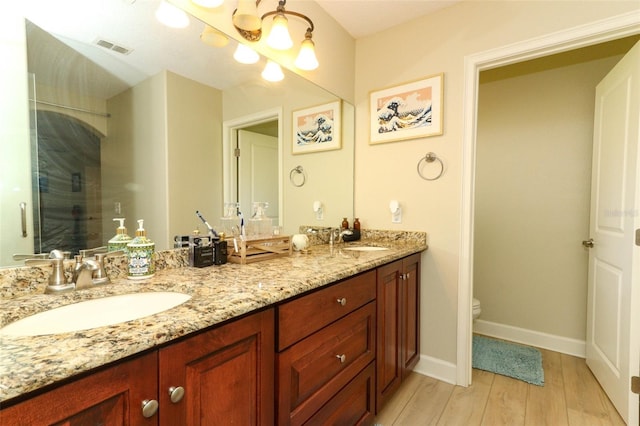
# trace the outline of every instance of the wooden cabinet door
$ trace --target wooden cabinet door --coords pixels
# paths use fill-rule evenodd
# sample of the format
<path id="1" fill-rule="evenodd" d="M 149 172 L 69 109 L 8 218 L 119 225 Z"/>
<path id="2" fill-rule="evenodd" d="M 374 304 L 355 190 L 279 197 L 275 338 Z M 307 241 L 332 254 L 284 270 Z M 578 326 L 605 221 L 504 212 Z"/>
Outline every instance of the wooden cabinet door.
<path id="1" fill-rule="evenodd" d="M 402 369 L 402 380 L 413 370 L 420 357 L 419 346 L 420 288 L 420 259 L 421 255 L 418 253 L 403 259 L 402 271 L 401 294 L 401 307 L 400 311 L 401 319 L 401 344 L 400 353 Z"/>
<path id="2" fill-rule="evenodd" d="M 274 423 L 274 317 L 273 308 L 234 321 L 226 325 L 199 334 L 160 350 L 159 356 L 160 374 L 159 394 L 161 409 L 161 424 L 169 426 L 180 425 L 270 425 Z M 172 402 L 171 390 L 179 392 Z M 185 391 L 182 398 L 177 398 L 181 390 Z"/>
<path id="3" fill-rule="evenodd" d="M 138 357 L 66 384 L 0 411 L 0 424 L 16 426 L 21 425 L 53 425 L 76 426 L 94 425 L 115 426 L 149 426 L 158 424 L 158 414 L 156 413 L 147 418 L 142 415 L 142 401 L 157 399 L 157 351 Z"/>
<path id="4" fill-rule="evenodd" d="M 400 303 L 402 296 L 401 288 L 402 276 L 402 261 L 400 260 L 377 268 L 377 333 L 376 368 L 377 372 L 376 381 L 376 410 L 380 410 L 384 404 L 397 389 L 401 385 L 402 367 L 400 351 L 401 343 L 400 325 L 401 321 Z"/>
<path id="5" fill-rule="evenodd" d="M 376 383 L 376 410 L 379 411 L 400 385 L 404 377 L 408 375 L 418 362 L 420 354 L 419 349 L 420 275 L 420 252 L 402 259 L 380 267 L 377 271 L 377 318 L 378 316 L 376 363 L 377 374 Z"/>

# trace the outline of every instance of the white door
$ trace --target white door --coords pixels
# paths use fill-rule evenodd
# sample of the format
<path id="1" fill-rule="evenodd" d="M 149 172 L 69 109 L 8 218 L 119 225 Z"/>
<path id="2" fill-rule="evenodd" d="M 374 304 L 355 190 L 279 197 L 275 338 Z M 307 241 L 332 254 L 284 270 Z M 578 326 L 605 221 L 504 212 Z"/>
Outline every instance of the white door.
<path id="1" fill-rule="evenodd" d="M 592 181 L 590 238 L 594 241 L 589 256 L 587 337 L 587 363 L 617 409 L 628 424 L 638 425 L 638 396 L 630 392 L 630 377 L 637 374 L 640 363 L 640 247 L 635 245 L 635 230 L 640 227 L 640 194 L 638 150 L 640 111 L 640 42 L 632 49 L 598 85 L 596 91 Z"/>
<path id="2" fill-rule="evenodd" d="M 252 202 L 268 202 L 267 216 L 273 219 L 273 223 L 277 225 L 279 213 L 278 158 L 278 139 L 274 137 L 243 130 L 238 130 L 238 146 L 240 150 L 240 155 L 238 163 L 238 184 L 240 208 L 246 220 L 253 214 L 252 207 Z"/>

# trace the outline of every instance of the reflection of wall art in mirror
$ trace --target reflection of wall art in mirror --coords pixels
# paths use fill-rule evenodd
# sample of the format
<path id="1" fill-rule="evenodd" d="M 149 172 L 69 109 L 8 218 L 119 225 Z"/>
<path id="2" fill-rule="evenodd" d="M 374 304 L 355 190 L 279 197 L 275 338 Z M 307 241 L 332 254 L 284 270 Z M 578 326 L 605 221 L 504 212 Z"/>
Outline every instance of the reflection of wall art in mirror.
<path id="1" fill-rule="evenodd" d="M 81 192 L 81 174 L 78 172 L 74 173 L 72 173 L 71 178 L 71 186 L 72 192 Z"/>
<path id="2" fill-rule="evenodd" d="M 341 149 L 341 101 L 336 101 L 314 107 L 297 110 L 292 113 L 293 135 L 292 154 L 298 154 L 312 152 Z"/>
<path id="3" fill-rule="evenodd" d="M 443 134 L 443 73 L 394 87 L 370 92 L 370 144 L 374 144 L 439 135 Z"/>

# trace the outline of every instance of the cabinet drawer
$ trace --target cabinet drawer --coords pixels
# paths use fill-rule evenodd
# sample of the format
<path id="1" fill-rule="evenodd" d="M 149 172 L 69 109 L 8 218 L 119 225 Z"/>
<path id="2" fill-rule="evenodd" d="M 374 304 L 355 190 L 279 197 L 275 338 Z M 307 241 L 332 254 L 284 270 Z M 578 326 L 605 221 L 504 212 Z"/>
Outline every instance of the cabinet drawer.
<path id="1" fill-rule="evenodd" d="M 318 425 L 369 425 L 373 423 L 374 417 L 374 363 L 371 363 L 312 417 L 308 421 L 304 423 L 305 426 Z"/>
<path id="2" fill-rule="evenodd" d="M 334 285 L 327 287 L 295 300 L 281 304 L 278 308 L 278 350 L 280 351 L 369 302 L 375 299 L 376 291 L 376 271 L 372 270 Z"/>
<path id="3" fill-rule="evenodd" d="M 372 302 L 292 346 L 278 355 L 278 424 L 301 424 L 326 403 L 360 371 L 375 358 L 375 302 Z"/>

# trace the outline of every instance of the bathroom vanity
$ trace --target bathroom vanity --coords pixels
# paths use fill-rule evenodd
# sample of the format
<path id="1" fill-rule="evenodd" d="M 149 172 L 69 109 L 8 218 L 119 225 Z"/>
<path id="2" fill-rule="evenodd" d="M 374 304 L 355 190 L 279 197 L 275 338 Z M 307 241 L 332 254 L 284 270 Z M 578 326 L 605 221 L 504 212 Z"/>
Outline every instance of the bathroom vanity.
<path id="1" fill-rule="evenodd" d="M 383 251 L 348 251 L 345 246 L 312 246 L 310 251 L 251 265 L 226 264 L 219 267 L 163 269 L 153 279 L 139 283 L 115 280 L 110 286 L 58 296 L 36 295 L 1 301 L 1 308 L 6 314 L 2 325 L 41 310 L 90 298 L 144 291 L 175 291 L 190 294 L 192 299 L 172 309 L 134 321 L 72 333 L 30 337 L 0 336 L 3 350 L 0 354 L 0 420 L 2 424 L 50 424 L 63 421 L 79 425 L 99 419 L 105 424 L 274 424 L 370 424 L 377 409 L 381 408 L 419 358 L 419 288 L 420 252 L 427 248 L 425 233 L 415 233 L 416 239 L 396 235 L 377 243 L 389 248 Z"/>

